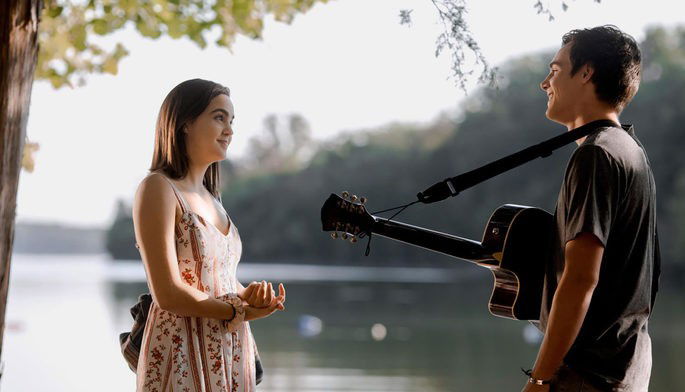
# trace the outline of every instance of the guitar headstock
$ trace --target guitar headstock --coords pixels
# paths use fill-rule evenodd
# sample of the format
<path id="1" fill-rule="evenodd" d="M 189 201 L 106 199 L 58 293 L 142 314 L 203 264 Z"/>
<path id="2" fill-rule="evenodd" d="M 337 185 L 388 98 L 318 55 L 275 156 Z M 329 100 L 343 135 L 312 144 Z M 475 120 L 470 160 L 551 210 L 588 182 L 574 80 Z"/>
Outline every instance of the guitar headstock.
<path id="1" fill-rule="evenodd" d="M 369 214 L 364 205 L 367 200 L 363 197 L 359 198 L 355 195 L 351 195 L 345 191 L 339 196 L 332 193 L 322 207 L 321 212 L 322 229 L 331 233 L 332 238 L 340 238 L 344 240 L 349 239 L 351 243 L 356 243 L 358 238 L 362 238 L 370 233 L 372 227 L 375 222 L 373 216 Z"/>

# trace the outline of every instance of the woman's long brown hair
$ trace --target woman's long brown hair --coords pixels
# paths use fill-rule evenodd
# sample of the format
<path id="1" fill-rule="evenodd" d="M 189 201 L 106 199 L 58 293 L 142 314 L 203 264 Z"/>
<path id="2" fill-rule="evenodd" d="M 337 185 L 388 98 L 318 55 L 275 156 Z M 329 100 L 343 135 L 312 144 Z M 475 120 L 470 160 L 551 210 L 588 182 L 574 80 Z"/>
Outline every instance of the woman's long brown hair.
<path id="1" fill-rule="evenodd" d="M 155 143 L 150 172 L 161 171 L 173 179 L 182 179 L 187 175 L 189 167 L 189 161 L 186 149 L 186 140 L 182 129 L 185 124 L 194 120 L 205 110 L 213 98 L 221 94 L 230 95 L 230 90 L 226 87 L 214 82 L 201 79 L 193 79 L 182 82 L 171 90 L 161 105 L 157 120 L 155 136 Z M 203 184 L 214 197 L 220 200 L 220 179 L 219 162 L 213 162 L 204 175 Z"/>

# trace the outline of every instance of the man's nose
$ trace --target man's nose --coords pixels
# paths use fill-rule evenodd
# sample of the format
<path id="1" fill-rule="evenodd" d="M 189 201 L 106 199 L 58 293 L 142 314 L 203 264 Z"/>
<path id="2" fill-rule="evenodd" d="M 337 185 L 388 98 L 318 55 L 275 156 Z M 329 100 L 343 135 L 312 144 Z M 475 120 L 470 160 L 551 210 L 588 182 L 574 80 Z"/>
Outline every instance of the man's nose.
<path id="1" fill-rule="evenodd" d="M 545 78 L 539 85 L 542 90 L 546 92 L 546 89 L 549 87 L 548 78 Z"/>

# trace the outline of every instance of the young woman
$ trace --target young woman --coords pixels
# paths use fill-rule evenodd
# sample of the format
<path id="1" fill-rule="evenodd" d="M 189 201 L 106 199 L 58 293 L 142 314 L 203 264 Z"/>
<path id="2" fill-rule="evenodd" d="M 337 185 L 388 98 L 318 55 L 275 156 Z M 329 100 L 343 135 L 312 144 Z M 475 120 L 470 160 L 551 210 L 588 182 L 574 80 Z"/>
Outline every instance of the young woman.
<path id="1" fill-rule="evenodd" d="M 157 122 L 154 152 L 150 173 L 139 185 L 133 205 L 133 216 L 137 246 L 140 250 L 153 300 L 145 329 L 137 370 L 137 391 L 255 391 L 257 349 L 247 321 L 266 317 L 284 308 L 285 290 L 281 283 L 277 297 L 270 282 L 253 282 L 245 289 L 235 277 L 242 249 L 239 233 L 220 202 L 219 183 L 219 161 L 224 160 L 233 134 L 234 108 L 227 88 L 210 81 L 195 79 L 178 84 L 166 97 L 160 109 Z"/>

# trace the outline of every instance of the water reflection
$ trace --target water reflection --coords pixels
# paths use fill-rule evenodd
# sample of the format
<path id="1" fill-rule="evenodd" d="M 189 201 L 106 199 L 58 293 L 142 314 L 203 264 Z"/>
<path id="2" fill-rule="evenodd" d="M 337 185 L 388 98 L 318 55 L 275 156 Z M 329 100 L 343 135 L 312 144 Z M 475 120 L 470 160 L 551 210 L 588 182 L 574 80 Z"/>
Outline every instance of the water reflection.
<path id="1" fill-rule="evenodd" d="M 484 270 L 438 270 L 418 272 L 420 282 L 410 282 L 410 271 L 391 270 L 384 277 L 379 270 L 357 269 L 337 270 L 347 276 L 364 276 L 361 281 L 345 281 L 340 275 L 317 277 L 332 272 L 321 265 L 301 276 L 306 266 L 288 267 L 249 266 L 245 263 L 241 272 L 243 281 L 255 280 L 260 272 L 267 272 L 267 279 L 286 282 L 288 293 L 287 311 L 252 323 L 266 374 L 259 391 L 491 391 L 518 390 L 524 380 L 519 367 L 530 367 L 537 351 L 539 335 L 525 323 L 496 318 L 488 313 L 486 306 L 493 280 Z M 2 386 L 8 390 L 41 390 L 47 381 L 51 391 L 76 391 L 93 389 L 119 391 L 134 389 L 134 375 L 126 366 L 118 350 L 117 335 L 131 326 L 129 310 L 139 294 L 147 290 L 141 266 L 111 265 L 102 257 L 81 258 L 46 256 L 40 258 L 21 256 L 15 258 L 11 277 L 4 359 L 7 364 Z M 651 391 L 685 390 L 678 359 L 685 353 L 685 319 L 682 308 L 683 293 L 661 294 L 651 328 L 654 345 L 654 367 Z"/>
<path id="2" fill-rule="evenodd" d="M 429 274 L 424 273 L 424 283 L 393 282 L 386 278 L 374 282 L 306 281 L 287 282 L 288 296 L 287 311 L 270 318 L 253 322 L 252 326 L 266 370 L 263 390 L 274 391 L 346 390 L 391 391 L 446 391 L 467 390 L 478 384 L 478 391 L 502 390 L 521 383 L 523 379 L 518 369 L 532 360 L 536 347 L 525 343 L 522 337 L 522 329 L 525 323 L 508 321 L 490 316 L 486 306 L 491 288 L 491 277 L 486 273 L 459 279 L 453 270 L 434 270 Z M 126 310 L 146 287 L 144 283 L 108 282 L 109 286 L 125 328 L 131 322 Z M 439 276 L 438 282 L 427 282 L 425 276 Z M 351 267 L 347 275 L 362 275 Z M 501 374 L 493 377 L 493 369 L 502 370 Z M 450 283 L 445 281 L 446 276 L 452 276 Z"/>

